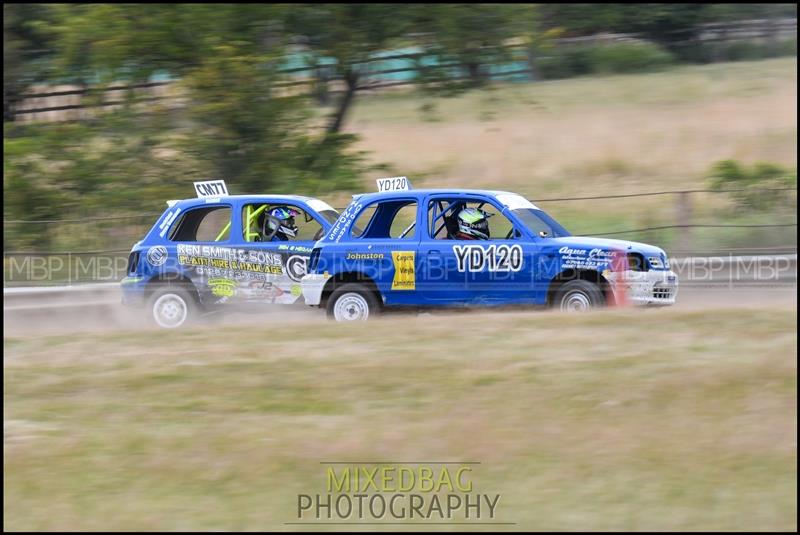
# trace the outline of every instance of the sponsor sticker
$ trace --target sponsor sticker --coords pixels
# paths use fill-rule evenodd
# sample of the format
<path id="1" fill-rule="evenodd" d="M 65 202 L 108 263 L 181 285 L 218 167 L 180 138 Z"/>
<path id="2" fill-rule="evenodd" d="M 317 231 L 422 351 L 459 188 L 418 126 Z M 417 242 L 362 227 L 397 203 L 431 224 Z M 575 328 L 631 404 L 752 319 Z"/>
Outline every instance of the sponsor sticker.
<path id="1" fill-rule="evenodd" d="M 384 253 L 368 253 L 350 252 L 346 252 L 346 260 L 379 260 L 384 258 Z"/>
<path id="2" fill-rule="evenodd" d="M 302 277 L 307 274 L 307 265 L 308 257 L 297 255 L 289 257 L 286 261 L 286 273 L 292 281 L 299 282 Z"/>
<path id="3" fill-rule="evenodd" d="M 391 288 L 393 290 L 415 290 L 415 251 L 392 251 L 392 259 L 395 270 Z"/>
<path id="4" fill-rule="evenodd" d="M 238 285 L 238 282 L 233 280 L 222 278 L 213 278 L 208 281 L 208 284 L 211 289 L 213 295 L 224 297 L 231 297 L 235 294 L 235 290 Z"/>
<path id="5" fill-rule="evenodd" d="M 162 246 L 153 246 L 147 251 L 146 258 L 147 262 L 156 267 L 163 265 L 166 261 L 168 254 L 166 247 Z"/>
<path id="6" fill-rule="evenodd" d="M 575 248 L 565 246 L 560 248 L 558 252 L 561 256 L 562 267 L 589 268 L 597 268 L 611 263 L 614 258 L 614 252 L 605 250 L 598 248 L 589 249 Z"/>
<path id="7" fill-rule="evenodd" d="M 159 236 L 163 238 L 170 226 L 181 212 L 181 208 L 176 208 L 176 209 L 168 213 L 164 219 L 159 227 L 160 231 Z"/>

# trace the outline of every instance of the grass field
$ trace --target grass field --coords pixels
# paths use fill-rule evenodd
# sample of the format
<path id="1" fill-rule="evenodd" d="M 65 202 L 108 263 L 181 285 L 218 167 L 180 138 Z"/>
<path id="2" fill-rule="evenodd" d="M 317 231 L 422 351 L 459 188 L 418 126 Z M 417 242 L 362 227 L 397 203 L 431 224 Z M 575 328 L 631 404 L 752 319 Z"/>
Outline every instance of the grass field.
<path id="1" fill-rule="evenodd" d="M 358 326 L 285 319 L 266 325 L 208 327 L 176 333 L 141 331 L 4 337 L 4 528 L 11 530 L 288 529 L 294 520 L 297 494 L 324 491 L 323 461 L 480 461 L 474 476 L 476 491 L 499 493 L 498 520 L 517 523 L 511 529 L 599 530 L 795 530 L 797 526 L 797 310 L 752 309 L 611 311 L 582 316 L 520 312 L 391 317 Z"/>
<path id="2" fill-rule="evenodd" d="M 580 78 L 529 84 L 504 84 L 489 90 L 476 90 L 455 98 L 424 98 L 418 93 L 401 92 L 360 97 L 350 120 L 348 129 L 363 136 L 362 147 L 373 152 L 376 161 L 387 161 L 410 176 L 424 175 L 423 184 L 433 186 L 503 187 L 516 189 L 534 198 L 553 195 L 604 194 L 609 186 L 626 190 L 656 190 L 665 185 L 672 189 L 697 186 L 697 179 L 717 160 L 732 158 L 748 161 L 764 160 L 795 167 L 797 160 L 797 62 L 796 57 L 763 61 L 686 66 L 659 73 Z M 437 111 L 427 114 L 420 109 L 426 103 Z"/>
<path id="3" fill-rule="evenodd" d="M 797 58 L 781 59 L 681 67 L 658 73 L 579 78 L 535 83 L 497 85 L 488 90 L 475 90 L 454 98 L 431 98 L 417 92 L 401 91 L 359 96 L 346 128 L 362 137 L 359 147 L 369 152 L 373 161 L 391 164 L 392 173 L 407 175 L 416 187 L 468 187 L 514 190 L 533 199 L 602 195 L 705 188 L 707 175 L 714 162 L 731 158 L 750 164 L 762 160 L 796 169 L 797 160 Z M 676 197 L 670 196 L 541 204 L 572 231 L 590 233 L 676 224 Z M 725 194 L 693 195 L 694 223 L 766 223 L 795 221 L 794 212 L 740 215 Z M 796 242 L 796 228 L 785 230 L 695 230 L 694 245 L 697 249 L 725 246 L 781 245 Z M 669 231 L 629 237 L 670 246 L 676 233 Z M 363 184 L 367 192 L 375 189 L 372 177 Z M 344 206 L 349 195 L 332 201 Z"/>

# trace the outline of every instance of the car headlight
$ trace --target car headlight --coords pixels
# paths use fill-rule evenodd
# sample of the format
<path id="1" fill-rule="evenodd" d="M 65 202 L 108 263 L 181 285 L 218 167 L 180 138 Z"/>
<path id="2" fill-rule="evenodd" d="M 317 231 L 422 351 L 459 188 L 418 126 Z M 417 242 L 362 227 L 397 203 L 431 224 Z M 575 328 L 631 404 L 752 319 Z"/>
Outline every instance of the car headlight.
<path id="1" fill-rule="evenodd" d="M 652 257 L 648 257 L 648 261 L 652 269 L 653 268 L 659 269 L 663 267 L 664 265 L 661 258 L 656 256 L 650 256 Z"/>

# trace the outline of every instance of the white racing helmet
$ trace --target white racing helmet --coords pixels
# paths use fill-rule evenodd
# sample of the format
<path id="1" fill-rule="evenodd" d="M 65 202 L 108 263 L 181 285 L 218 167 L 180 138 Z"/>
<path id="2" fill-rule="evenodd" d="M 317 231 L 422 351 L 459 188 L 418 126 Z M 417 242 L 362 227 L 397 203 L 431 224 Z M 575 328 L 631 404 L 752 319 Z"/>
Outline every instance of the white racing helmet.
<path id="1" fill-rule="evenodd" d="M 458 237 L 461 239 L 484 240 L 488 240 L 490 236 L 488 221 L 488 214 L 476 208 L 465 208 L 460 211 L 457 216 L 458 230 Z"/>

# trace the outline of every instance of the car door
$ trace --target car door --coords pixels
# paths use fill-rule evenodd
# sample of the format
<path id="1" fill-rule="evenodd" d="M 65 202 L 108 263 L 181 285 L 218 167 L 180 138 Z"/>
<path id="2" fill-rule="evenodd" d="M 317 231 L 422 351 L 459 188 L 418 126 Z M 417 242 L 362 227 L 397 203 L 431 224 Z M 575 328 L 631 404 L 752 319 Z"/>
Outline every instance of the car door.
<path id="1" fill-rule="evenodd" d="M 509 304 L 531 302 L 534 296 L 533 286 L 535 246 L 524 238 L 523 230 L 504 211 L 505 207 L 490 197 L 474 195 L 444 195 L 431 196 L 428 201 L 428 231 L 420 246 L 422 264 L 420 268 L 425 300 L 444 303 Z M 490 240 L 467 240 L 455 239 L 455 217 L 460 210 L 469 207 L 477 208 L 489 214 Z"/>
<path id="2" fill-rule="evenodd" d="M 326 222 L 318 220 L 318 215 L 300 203 L 291 201 L 276 200 L 243 203 L 241 207 L 241 235 L 244 264 L 240 264 L 244 275 L 238 286 L 238 294 L 243 300 L 256 303 L 265 303 L 292 304 L 301 297 L 300 280 L 307 272 L 308 261 L 315 241 L 327 227 Z M 294 219 L 298 230 L 296 236 L 288 236 L 279 231 L 274 237 L 264 236 L 259 224 L 263 217 L 270 217 L 275 208 L 286 208 L 298 212 Z"/>
<path id="3" fill-rule="evenodd" d="M 351 227 L 348 245 L 344 252 L 345 270 L 362 274 L 374 282 L 387 305 L 402 305 L 415 304 L 417 292 L 416 279 L 417 252 L 419 241 L 418 223 L 419 217 L 417 198 L 404 196 L 376 201 L 364 207 Z"/>
<path id="4" fill-rule="evenodd" d="M 423 235 L 419 246 L 418 289 L 425 300 L 437 303 L 445 303 L 472 300 L 473 296 L 469 292 L 467 286 L 467 273 L 459 269 L 453 241 L 447 238 L 448 230 L 445 218 L 450 216 L 455 209 L 451 204 L 455 199 L 453 195 L 428 196 L 425 202 L 427 213 Z"/>

